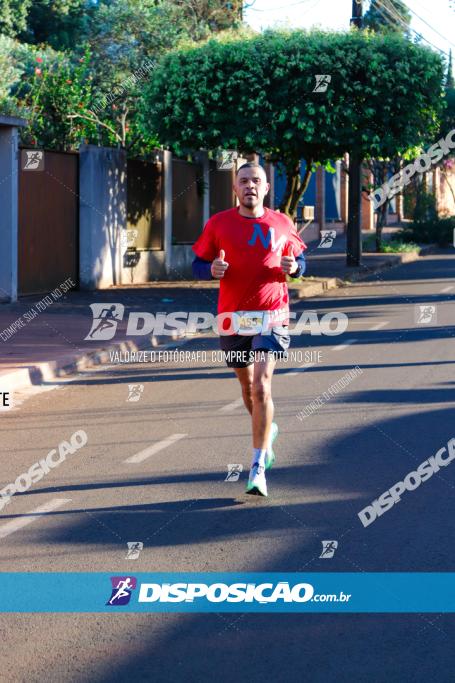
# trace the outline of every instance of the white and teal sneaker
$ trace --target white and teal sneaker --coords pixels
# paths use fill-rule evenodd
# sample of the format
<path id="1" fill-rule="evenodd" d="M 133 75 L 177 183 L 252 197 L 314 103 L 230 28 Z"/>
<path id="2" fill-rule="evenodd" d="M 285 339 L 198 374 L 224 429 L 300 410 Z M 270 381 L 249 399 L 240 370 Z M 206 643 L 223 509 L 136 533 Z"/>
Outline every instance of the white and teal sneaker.
<path id="1" fill-rule="evenodd" d="M 246 491 L 247 494 L 256 495 L 267 497 L 267 487 L 265 475 L 265 468 L 257 463 L 252 465 L 250 471 Z"/>
<path id="2" fill-rule="evenodd" d="M 271 468 L 275 462 L 276 457 L 273 448 L 273 444 L 278 434 L 278 425 L 274 422 L 272 422 L 270 436 L 270 444 L 266 454 L 265 465 L 266 470 Z"/>

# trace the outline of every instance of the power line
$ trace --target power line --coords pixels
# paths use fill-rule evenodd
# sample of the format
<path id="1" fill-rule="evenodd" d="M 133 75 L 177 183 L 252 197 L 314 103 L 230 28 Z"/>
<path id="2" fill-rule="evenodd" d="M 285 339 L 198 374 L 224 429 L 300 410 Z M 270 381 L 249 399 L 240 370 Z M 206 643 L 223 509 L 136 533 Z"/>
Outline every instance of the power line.
<path id="1" fill-rule="evenodd" d="M 389 26 L 396 27 L 396 22 L 403 26 L 406 30 L 413 30 L 405 21 L 403 18 L 398 17 L 393 14 L 389 6 L 384 5 L 380 0 L 375 0 L 376 7 L 379 12 Z M 387 16 L 380 8 L 382 7 L 387 12 Z"/>
<path id="2" fill-rule="evenodd" d="M 390 26 L 394 26 L 392 19 L 400 25 L 407 30 L 411 30 L 417 37 L 422 38 L 426 42 L 446 57 L 446 53 L 406 23 L 403 17 L 396 12 L 392 11 L 390 7 L 382 3 L 381 0 L 376 0 L 376 3 L 378 10 Z M 381 7 L 387 12 L 389 16 L 384 15 L 380 8 Z"/>
<path id="3" fill-rule="evenodd" d="M 426 42 L 446 57 L 446 53 L 433 43 L 426 38 L 420 33 L 407 24 L 404 18 L 392 4 L 388 5 L 383 4 L 382 6 L 387 10 L 390 16 L 400 23 L 407 29 L 411 30 L 418 37 L 422 38 Z M 380 0 L 375 0 L 378 2 Z"/>
<path id="4" fill-rule="evenodd" d="M 455 47 L 455 44 L 451 42 L 448 38 L 444 36 L 436 29 L 432 26 L 424 19 L 419 15 L 403 0 L 404 3 L 410 12 L 415 15 L 418 19 L 428 26 L 432 31 L 438 35 L 444 40 Z"/>

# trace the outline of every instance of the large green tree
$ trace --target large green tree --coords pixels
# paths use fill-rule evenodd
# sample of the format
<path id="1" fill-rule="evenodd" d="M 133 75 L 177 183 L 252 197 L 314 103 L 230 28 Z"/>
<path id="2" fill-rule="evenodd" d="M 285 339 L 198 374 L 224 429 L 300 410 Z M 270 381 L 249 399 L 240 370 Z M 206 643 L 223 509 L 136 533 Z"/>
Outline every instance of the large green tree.
<path id="1" fill-rule="evenodd" d="M 190 34 L 194 39 L 206 37 L 208 32 L 216 32 L 232 28 L 236 29 L 240 27 L 242 22 L 242 12 L 243 0 L 171 0 L 172 4 L 180 10 L 185 19 Z"/>
<path id="2" fill-rule="evenodd" d="M 14 37 L 20 32 L 25 30 L 27 25 L 27 19 L 28 11 L 32 0 L 0 0 L 0 34 L 10 37 Z"/>
<path id="3" fill-rule="evenodd" d="M 242 0 L 0 0 L 0 32 L 32 44 L 46 44 L 56 50 L 69 50 L 98 35 L 101 39 L 110 36 L 112 53 L 128 47 L 134 53 L 145 44 L 154 52 L 162 44 L 174 37 L 182 32 L 196 40 L 207 38 L 212 33 L 241 26 Z M 162 23 L 160 33 L 155 31 L 160 13 L 166 24 Z"/>
<path id="4" fill-rule="evenodd" d="M 20 40 L 38 45 L 45 44 L 56 50 L 70 49 L 83 41 L 85 33 L 90 22 L 102 3 L 92 2 L 88 0 L 27 0 L 24 4 L 27 8 L 26 23 L 18 35 Z"/>
<path id="5" fill-rule="evenodd" d="M 0 34 L 0 113 L 20 113 L 29 120 L 29 127 L 21 132 L 25 142 L 60 149 L 75 149 L 82 140 L 95 144 L 118 145 L 128 148 L 131 154 L 146 153 L 157 145 L 158 141 L 153 131 L 146 134 L 139 131 L 137 123 L 137 104 L 141 96 L 143 83 L 154 64 L 165 52 L 175 48 L 181 40 L 206 38 L 226 25 L 232 25 L 236 22 L 235 2 L 227 13 L 223 0 L 192 0 L 188 3 L 177 0 L 71 0 L 26 0 L 21 5 L 14 0 L 0 0 L 4 25 L 10 26 L 9 33 L 17 39 Z M 197 14 L 197 21 L 191 21 L 189 11 Z"/>
<path id="6" fill-rule="evenodd" d="M 393 157 L 420 143 L 437 128 L 442 104 L 443 65 L 441 59 L 429 49 L 411 43 L 398 35 L 366 33 L 355 30 L 345 33 L 308 32 L 299 31 L 268 31 L 262 34 L 225 35 L 201 45 L 190 44 L 166 56 L 152 74 L 144 92 L 141 126 L 145 133 L 153 129 L 162 143 L 179 153 L 192 149 L 239 149 L 242 153 L 261 152 L 272 161 L 281 162 L 286 170 L 287 184 L 282 210 L 294 216 L 297 205 L 305 190 L 308 177 L 300 179 L 300 160 L 305 159 L 309 171 L 316 163 L 325 164 L 347 152 L 356 154 L 358 158 Z M 317 76 L 330 76 L 327 87 L 317 87 Z"/>

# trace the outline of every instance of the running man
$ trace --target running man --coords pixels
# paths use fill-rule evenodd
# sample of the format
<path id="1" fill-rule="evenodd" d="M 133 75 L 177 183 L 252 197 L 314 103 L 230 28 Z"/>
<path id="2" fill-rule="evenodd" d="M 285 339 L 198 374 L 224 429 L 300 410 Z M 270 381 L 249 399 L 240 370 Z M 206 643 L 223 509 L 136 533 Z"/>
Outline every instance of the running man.
<path id="1" fill-rule="evenodd" d="M 96 333 L 102 332 L 105 328 L 111 328 L 115 323 L 120 321 L 122 319 L 115 316 L 116 305 L 112 305 L 109 307 L 103 308 L 100 313 L 97 319 L 99 322 L 98 326 L 89 334 L 90 339 Z"/>
<path id="2" fill-rule="evenodd" d="M 239 200 L 239 206 L 213 215 L 207 222 L 201 235 L 193 247 L 196 257 L 193 262 L 193 272 L 196 279 L 220 279 L 218 313 L 223 322 L 220 331 L 220 343 L 228 366 L 233 369 L 241 385 L 243 401 L 252 418 L 253 455 L 246 493 L 267 496 L 266 470 L 272 467 L 275 460 L 273 445 L 278 433 L 278 427 L 273 421 L 274 409 L 271 392 L 271 383 L 276 361 L 286 353 L 290 342 L 288 331 L 289 315 L 289 300 L 286 276 L 300 277 L 305 269 L 304 251 L 306 246 L 297 234 L 294 224 L 288 216 L 264 207 L 263 201 L 270 188 L 264 169 L 258 164 L 250 162 L 238 168 L 233 189 Z"/>
<path id="3" fill-rule="evenodd" d="M 128 576 L 125 580 L 121 580 L 116 587 L 117 592 L 115 593 L 109 601 L 109 604 L 113 604 L 114 601 L 126 596 L 130 595 L 130 591 L 132 590 L 133 586 L 129 577 Z"/>

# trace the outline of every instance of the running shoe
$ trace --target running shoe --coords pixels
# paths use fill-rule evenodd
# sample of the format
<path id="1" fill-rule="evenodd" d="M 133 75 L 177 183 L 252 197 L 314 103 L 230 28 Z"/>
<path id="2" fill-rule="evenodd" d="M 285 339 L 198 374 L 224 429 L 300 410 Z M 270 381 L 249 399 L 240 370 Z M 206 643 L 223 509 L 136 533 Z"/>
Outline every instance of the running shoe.
<path id="1" fill-rule="evenodd" d="M 267 497 L 267 487 L 265 475 L 265 468 L 257 463 L 252 465 L 249 475 L 249 479 L 247 485 L 246 492 L 247 494 L 256 495 Z"/>
<path id="2" fill-rule="evenodd" d="M 272 422 L 270 438 L 270 444 L 266 454 L 265 463 L 265 468 L 266 470 L 271 468 L 275 462 L 276 457 L 273 448 L 273 444 L 278 434 L 278 425 L 274 422 Z"/>

